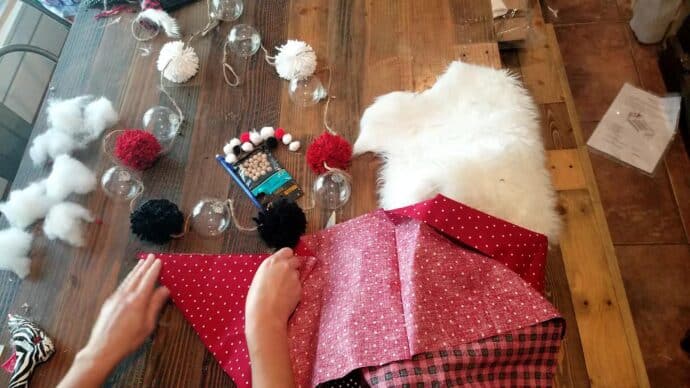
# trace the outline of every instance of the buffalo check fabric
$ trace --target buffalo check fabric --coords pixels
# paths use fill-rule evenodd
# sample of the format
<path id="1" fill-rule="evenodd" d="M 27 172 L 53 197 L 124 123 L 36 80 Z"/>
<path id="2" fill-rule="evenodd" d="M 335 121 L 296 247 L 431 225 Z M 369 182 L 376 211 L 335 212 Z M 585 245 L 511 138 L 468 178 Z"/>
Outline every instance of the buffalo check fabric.
<path id="1" fill-rule="evenodd" d="M 540 283 L 534 274 L 543 273 L 546 238 L 487 215 L 443 197 L 438 197 L 413 207 L 390 211 L 378 210 L 316 233 L 304 236 L 295 251 L 307 262 L 301 269 L 303 296 L 289 323 L 288 331 L 294 375 L 298 387 L 314 386 L 343 377 L 358 369 L 412 359 L 414 355 L 457 347 L 558 318 L 558 312 L 540 295 Z M 161 282 L 171 290 L 173 302 L 177 305 L 223 368 L 240 387 L 250 386 L 250 368 L 244 336 L 244 301 L 253 274 L 266 255 L 230 255 L 162 254 L 163 266 Z"/>

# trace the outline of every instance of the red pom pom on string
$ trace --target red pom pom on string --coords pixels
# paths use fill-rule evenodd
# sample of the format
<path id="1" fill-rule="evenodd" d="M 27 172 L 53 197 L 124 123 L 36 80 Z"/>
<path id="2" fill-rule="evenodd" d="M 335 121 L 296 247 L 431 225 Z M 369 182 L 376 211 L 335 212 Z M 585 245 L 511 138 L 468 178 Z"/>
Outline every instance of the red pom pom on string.
<path id="1" fill-rule="evenodd" d="M 249 132 L 245 132 L 241 134 L 239 138 L 241 142 L 241 143 L 245 143 L 250 141 L 250 136 Z"/>
<path id="2" fill-rule="evenodd" d="M 325 164 L 332 168 L 346 170 L 350 165 L 352 154 L 352 147 L 350 143 L 341 136 L 332 134 L 328 132 L 324 132 L 311 143 L 306 152 L 306 159 L 309 166 L 315 173 L 320 174 L 327 171 Z"/>
<path id="3" fill-rule="evenodd" d="M 162 147 L 157 139 L 149 132 L 139 129 L 130 129 L 125 131 L 117 137 L 115 147 L 115 155 L 124 165 L 137 170 L 144 170 L 149 168 L 153 165 L 160 155 Z"/>
<path id="4" fill-rule="evenodd" d="M 277 128 L 274 135 L 278 140 L 282 140 L 282 138 L 285 134 L 286 132 L 284 128 L 280 127 L 278 128 Z"/>

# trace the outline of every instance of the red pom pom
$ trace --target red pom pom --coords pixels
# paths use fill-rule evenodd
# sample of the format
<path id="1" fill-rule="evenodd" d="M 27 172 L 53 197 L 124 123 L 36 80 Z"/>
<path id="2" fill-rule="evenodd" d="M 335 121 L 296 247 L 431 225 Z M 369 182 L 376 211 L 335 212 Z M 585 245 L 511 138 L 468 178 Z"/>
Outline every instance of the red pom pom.
<path id="1" fill-rule="evenodd" d="M 158 140 L 149 132 L 139 129 L 131 129 L 125 131 L 117 137 L 115 147 L 115 155 L 123 164 L 137 170 L 144 170 L 151 167 L 158 158 L 162 148 Z"/>
<path id="2" fill-rule="evenodd" d="M 306 159 L 308 164 L 313 171 L 318 174 L 326 172 L 325 164 L 332 168 L 346 170 L 350 165 L 352 154 L 352 147 L 349 142 L 340 136 L 325 132 L 314 140 L 307 149 L 306 154 Z"/>
<path id="3" fill-rule="evenodd" d="M 245 132 L 241 134 L 239 138 L 241 142 L 241 143 L 245 143 L 250 141 L 250 137 L 249 132 Z"/>
<path id="4" fill-rule="evenodd" d="M 284 129 L 285 128 L 280 127 L 278 128 L 277 128 L 274 135 L 278 140 L 282 140 L 282 138 L 285 134 L 286 133 Z"/>

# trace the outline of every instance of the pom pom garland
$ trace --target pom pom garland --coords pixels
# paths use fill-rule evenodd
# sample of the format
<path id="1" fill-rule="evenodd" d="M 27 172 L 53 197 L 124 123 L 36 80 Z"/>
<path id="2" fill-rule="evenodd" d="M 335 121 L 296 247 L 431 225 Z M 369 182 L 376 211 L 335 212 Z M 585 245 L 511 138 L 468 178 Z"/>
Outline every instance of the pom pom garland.
<path id="1" fill-rule="evenodd" d="M 350 143 L 339 135 L 332 134 L 328 132 L 324 132 L 311 143 L 306 152 L 306 157 L 307 163 L 314 173 L 321 174 L 327 171 L 326 165 L 331 168 L 335 168 L 345 170 L 350 166 L 352 155 L 352 147 Z"/>
<path id="2" fill-rule="evenodd" d="M 250 136 L 249 132 L 245 132 L 241 134 L 239 139 L 241 143 L 245 143 L 250 141 Z"/>
<path id="3" fill-rule="evenodd" d="M 235 156 L 239 156 L 240 152 L 241 154 L 242 149 L 240 145 L 237 145 L 233 147 L 232 152 Z"/>
<path id="4" fill-rule="evenodd" d="M 240 139 L 236 138 L 232 138 L 228 144 L 229 144 L 231 148 L 235 148 L 233 147 L 241 145 Z"/>
<path id="5" fill-rule="evenodd" d="M 295 40 L 288 40 L 285 44 L 277 48 L 278 52 L 275 57 L 275 64 L 277 73 L 282 78 L 288 80 L 302 80 L 312 76 L 316 69 L 317 57 L 312 47 L 303 41 Z"/>
<path id="6" fill-rule="evenodd" d="M 281 198 L 269 204 L 267 208 L 261 211 L 254 220 L 256 222 L 259 235 L 268 246 L 277 249 L 285 247 L 295 248 L 301 236 L 305 233 L 307 222 L 305 214 L 302 210 L 296 203 L 285 198 Z"/>
<path id="7" fill-rule="evenodd" d="M 273 150 L 274 149 L 279 145 L 278 140 L 274 137 L 270 137 L 266 139 L 266 145 L 267 145 L 269 149 Z"/>
<path id="8" fill-rule="evenodd" d="M 261 144 L 263 141 L 263 139 L 259 133 L 255 131 L 251 131 L 249 134 L 250 138 L 250 142 L 256 146 L 257 145 Z"/>
<path id="9" fill-rule="evenodd" d="M 282 140 L 283 144 L 288 145 L 292 142 L 293 139 L 291 134 L 287 133 L 286 133 L 282 136 Z"/>
<path id="10" fill-rule="evenodd" d="M 289 144 L 288 149 L 293 152 L 295 152 L 299 150 L 301 146 L 301 143 L 298 141 L 294 141 Z"/>
<path id="11" fill-rule="evenodd" d="M 115 155 L 123 164 L 137 170 L 144 170 L 150 168 L 155 162 L 159 158 L 162 148 L 159 142 L 154 135 L 146 131 L 139 129 L 130 129 L 125 131 L 117 137 L 115 147 Z"/>
<path id="12" fill-rule="evenodd" d="M 177 83 L 183 83 L 189 80 L 198 72 L 199 63 L 199 59 L 192 46 L 187 46 L 181 41 L 174 41 L 163 44 L 157 62 L 157 69 L 162 72 L 164 77 L 170 81 Z"/>
<path id="13" fill-rule="evenodd" d="M 165 199 L 153 199 L 144 203 L 130 215 L 130 224 L 132 232 L 142 240 L 158 244 L 163 244 L 169 241 L 173 236 L 178 235 L 183 232 L 184 226 L 184 216 L 177 206 L 177 205 Z"/>
<path id="14" fill-rule="evenodd" d="M 284 129 L 285 128 L 280 127 L 278 128 L 277 128 L 275 132 L 275 136 L 278 140 L 282 140 L 282 138 L 285 134 L 286 133 Z"/>
<path id="15" fill-rule="evenodd" d="M 250 152 L 254 150 L 254 147 L 252 143 L 250 142 L 246 142 L 242 144 L 241 149 L 246 152 Z"/>
<path id="16" fill-rule="evenodd" d="M 238 159 L 236 155 L 232 153 L 228 154 L 227 154 L 225 158 L 225 161 L 230 164 L 235 163 Z"/>
<path id="17" fill-rule="evenodd" d="M 260 133 L 261 137 L 265 140 L 274 136 L 275 132 L 275 131 L 273 127 L 267 127 L 269 126 L 261 128 Z"/>

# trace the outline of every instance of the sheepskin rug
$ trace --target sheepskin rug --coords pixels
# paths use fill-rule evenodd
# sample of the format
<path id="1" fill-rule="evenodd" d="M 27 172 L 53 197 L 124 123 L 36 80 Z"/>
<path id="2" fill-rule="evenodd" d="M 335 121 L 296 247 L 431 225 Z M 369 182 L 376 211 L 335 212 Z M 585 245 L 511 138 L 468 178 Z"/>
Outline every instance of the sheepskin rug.
<path id="1" fill-rule="evenodd" d="M 507 71 L 459 62 L 453 62 L 432 88 L 419 93 L 407 92 L 393 92 L 379 97 L 363 114 L 359 136 L 354 145 L 354 154 L 369 152 L 378 153 L 384 163 L 379 175 L 379 205 L 385 209 L 397 208 L 428 199 L 439 193 L 495 216 L 546 235 L 551 243 L 557 243 L 561 221 L 555 209 L 556 197 L 545 163 L 545 154 L 541 137 L 537 107 L 518 79 Z"/>

